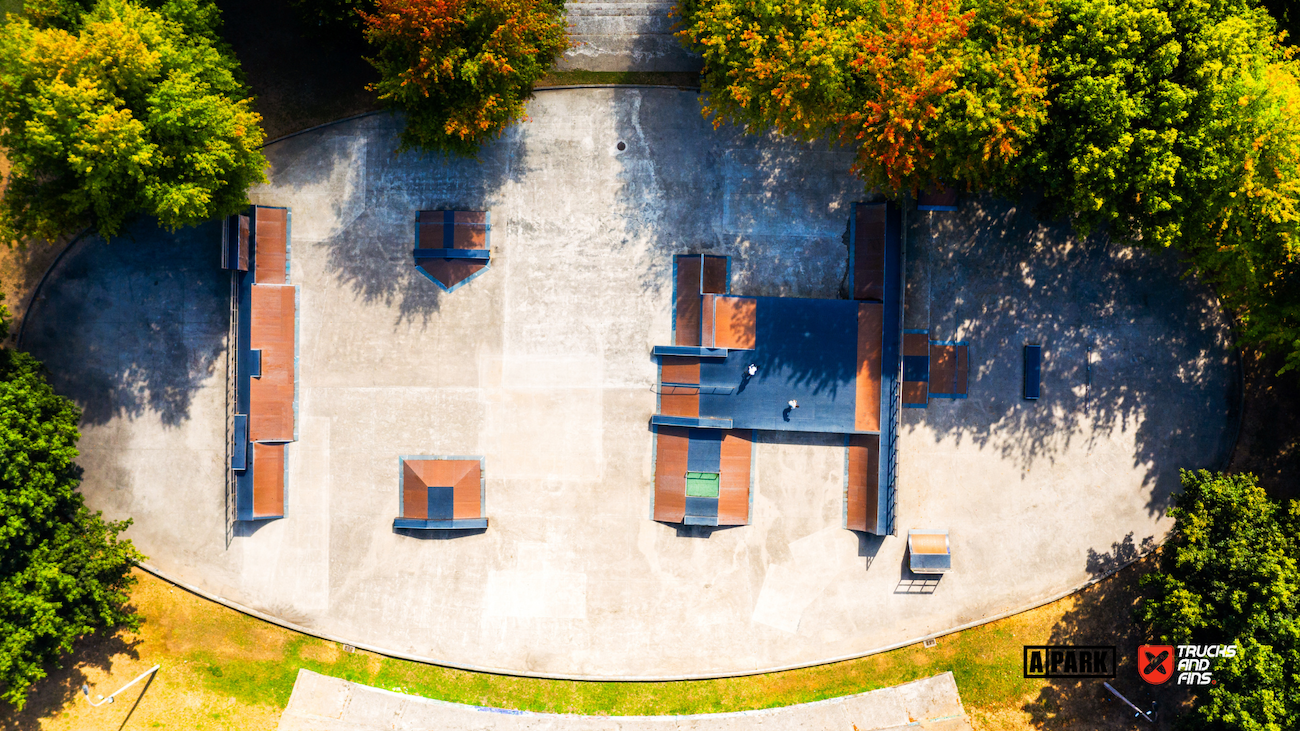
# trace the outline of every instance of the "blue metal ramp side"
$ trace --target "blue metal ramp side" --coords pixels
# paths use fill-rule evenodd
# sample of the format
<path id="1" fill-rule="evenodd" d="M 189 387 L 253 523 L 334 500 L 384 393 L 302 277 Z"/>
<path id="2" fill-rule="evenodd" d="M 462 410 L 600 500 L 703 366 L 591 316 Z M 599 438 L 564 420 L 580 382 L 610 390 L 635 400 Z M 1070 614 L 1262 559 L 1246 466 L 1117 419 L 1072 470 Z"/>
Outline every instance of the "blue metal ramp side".
<path id="1" fill-rule="evenodd" d="M 1029 343 L 1024 346 L 1023 360 L 1024 376 L 1023 395 L 1025 400 L 1037 400 L 1040 396 L 1042 348 L 1041 344 Z"/>

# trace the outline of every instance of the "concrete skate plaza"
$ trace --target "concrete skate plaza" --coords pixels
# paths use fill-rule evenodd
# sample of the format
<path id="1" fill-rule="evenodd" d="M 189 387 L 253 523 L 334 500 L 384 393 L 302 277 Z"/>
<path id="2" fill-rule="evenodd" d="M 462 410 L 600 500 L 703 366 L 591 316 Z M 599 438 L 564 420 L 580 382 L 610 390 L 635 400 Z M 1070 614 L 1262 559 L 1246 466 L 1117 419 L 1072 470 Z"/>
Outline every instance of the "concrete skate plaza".
<path id="1" fill-rule="evenodd" d="M 725 529 L 684 528 L 651 521 L 656 365 L 649 352 L 671 336 L 672 254 L 694 251 L 731 255 L 733 291 L 745 295 L 837 298 L 847 288 L 845 235 L 851 201 L 865 199 L 846 153 L 710 128 L 694 94 L 664 88 L 539 91 L 524 122 L 471 161 L 395 153 L 400 122 L 380 114 L 330 125 L 270 145 L 270 183 L 252 192 L 254 203 L 292 208 L 291 278 L 299 287 L 299 439 L 289 447 L 285 518 L 254 526 L 229 522 L 224 469 L 230 275 L 220 269 L 215 225 L 170 235 L 143 225 L 112 243 L 84 240 L 62 258 L 36 297 L 21 345 L 49 364 L 55 386 L 85 408 L 80 461 L 88 504 L 111 518 L 135 518 L 128 535 L 166 576 L 310 632 L 398 655 L 467 668 L 573 678 L 646 679 L 742 674 L 860 655 L 1019 609 L 1079 586 L 1162 540 L 1179 468 L 1221 466 L 1235 436 L 1237 368 L 1226 323 L 1209 293 L 1180 277 L 1174 258 L 1073 238 L 995 200 L 970 200 L 956 214 L 907 213 L 907 326 L 971 343 L 969 399 L 903 410 L 896 536 L 880 538 L 844 530 L 844 437 L 758 432 L 751 525 Z M 488 529 L 464 535 L 396 531 L 399 454 L 484 456 Z M 411 262 L 416 211 L 446 208 L 492 211 L 492 267 L 465 287 L 444 295 Z M 954 570 L 939 581 L 907 572 L 904 548 L 907 528 L 948 529 Z M 1044 344 L 1043 399 L 1021 400 L 1020 350 L 1026 341 Z"/>

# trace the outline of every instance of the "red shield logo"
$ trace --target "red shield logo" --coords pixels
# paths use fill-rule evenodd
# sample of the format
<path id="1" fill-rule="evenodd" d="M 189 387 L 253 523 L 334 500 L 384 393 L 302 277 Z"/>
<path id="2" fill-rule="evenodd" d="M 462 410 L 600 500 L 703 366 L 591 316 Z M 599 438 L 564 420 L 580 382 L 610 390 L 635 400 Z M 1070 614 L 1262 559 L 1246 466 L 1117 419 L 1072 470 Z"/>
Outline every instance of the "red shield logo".
<path id="1" fill-rule="evenodd" d="M 1151 684 L 1158 685 L 1166 682 L 1173 676 L 1174 662 L 1174 647 L 1162 645 L 1140 645 L 1138 649 L 1137 668 L 1142 679 Z"/>

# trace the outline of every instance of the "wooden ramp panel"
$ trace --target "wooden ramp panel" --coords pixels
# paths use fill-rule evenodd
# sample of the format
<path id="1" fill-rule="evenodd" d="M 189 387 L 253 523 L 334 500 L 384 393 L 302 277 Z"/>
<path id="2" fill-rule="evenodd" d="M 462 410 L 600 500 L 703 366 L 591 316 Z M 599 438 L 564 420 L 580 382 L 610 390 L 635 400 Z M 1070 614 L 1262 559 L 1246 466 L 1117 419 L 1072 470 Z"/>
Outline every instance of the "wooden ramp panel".
<path id="1" fill-rule="evenodd" d="M 714 298 L 714 320 L 713 335 L 715 347 L 734 349 L 754 349 L 756 342 L 756 319 L 757 299 L 727 296 L 718 296 Z"/>
<path id="2" fill-rule="evenodd" d="M 675 427 L 658 427 L 656 437 L 654 520 L 662 522 L 679 523 L 683 520 L 685 513 L 685 477 L 687 469 L 689 439 L 687 429 Z"/>
<path id="3" fill-rule="evenodd" d="M 456 211 L 453 215 L 453 249 L 485 249 L 487 245 L 487 219 L 486 212 L 480 211 Z"/>
<path id="4" fill-rule="evenodd" d="M 860 205 L 855 206 L 854 245 L 854 299 L 863 300 L 882 301 L 884 294 L 884 267 L 886 232 L 886 203 Z"/>
<path id="5" fill-rule="evenodd" d="M 699 384 L 700 376 L 700 359 L 692 357 L 662 356 L 661 361 L 661 383 L 690 384 Z"/>
<path id="6" fill-rule="evenodd" d="M 875 530 L 878 521 L 879 435 L 850 435 L 848 439 L 847 456 L 846 523 L 848 529 L 859 531 Z"/>
<path id="7" fill-rule="evenodd" d="M 703 271 L 701 286 L 701 293 L 706 294 L 726 294 L 729 289 L 727 266 L 727 257 L 719 256 L 704 256 Z"/>
<path id="8" fill-rule="evenodd" d="M 968 372 L 969 368 L 968 355 L 968 345 L 957 345 L 957 367 L 956 384 L 954 394 L 967 395 L 968 391 Z"/>
<path id="9" fill-rule="evenodd" d="M 294 435 L 295 288 L 287 285 L 258 285 L 251 287 L 251 316 L 250 347 L 261 351 L 261 377 L 250 378 L 249 407 L 249 436 L 251 441 L 293 441 Z"/>
<path id="10" fill-rule="evenodd" d="M 662 386 L 660 396 L 660 414 L 667 416 L 699 417 L 699 388 L 686 386 Z"/>
<path id="11" fill-rule="evenodd" d="M 931 370 L 930 379 L 930 395 L 959 396 L 966 396 L 967 382 L 967 345 L 936 345 L 930 347 Z"/>
<path id="12" fill-rule="evenodd" d="M 255 518 L 281 516 L 284 512 L 285 444 L 268 444 L 254 443 L 253 448 L 254 455 L 253 476 L 253 514 Z"/>
<path id="13" fill-rule="evenodd" d="M 257 207 L 255 215 L 255 282 L 259 284 L 284 284 L 288 281 L 287 270 L 287 211 L 283 209 Z"/>
<path id="14" fill-rule="evenodd" d="M 708 348 L 717 347 L 715 343 L 716 311 L 717 295 L 705 294 L 702 299 L 700 346 Z"/>
<path id="15" fill-rule="evenodd" d="M 855 403 L 855 431 L 880 431 L 880 404 L 881 374 L 883 355 L 883 304 L 863 303 L 858 305 L 857 366 Z"/>
<path id="16" fill-rule="evenodd" d="M 751 458 L 753 447 L 752 430 L 729 430 L 725 433 L 721 446 L 720 469 L 720 483 L 718 509 L 718 525 L 744 525 L 749 523 Z"/>
<path id="17" fill-rule="evenodd" d="M 449 289 L 473 275 L 482 269 L 487 264 L 482 261 L 458 259 L 418 259 L 415 263 L 422 268 L 445 287 Z"/>
<path id="18" fill-rule="evenodd" d="M 701 261 L 699 256 L 679 256 L 676 261 L 677 267 L 675 314 L 675 345 L 699 346 L 701 342 L 701 309 L 702 305 L 701 286 Z"/>
<path id="19" fill-rule="evenodd" d="M 454 497 L 453 518 L 457 520 L 478 518 L 482 517 L 481 465 L 478 461 L 465 460 L 456 462 L 459 475 L 453 483 L 453 493 Z"/>
<path id="20" fill-rule="evenodd" d="M 428 518 L 428 485 L 422 480 L 411 462 L 403 460 L 402 499 L 402 517 L 424 520 Z"/>

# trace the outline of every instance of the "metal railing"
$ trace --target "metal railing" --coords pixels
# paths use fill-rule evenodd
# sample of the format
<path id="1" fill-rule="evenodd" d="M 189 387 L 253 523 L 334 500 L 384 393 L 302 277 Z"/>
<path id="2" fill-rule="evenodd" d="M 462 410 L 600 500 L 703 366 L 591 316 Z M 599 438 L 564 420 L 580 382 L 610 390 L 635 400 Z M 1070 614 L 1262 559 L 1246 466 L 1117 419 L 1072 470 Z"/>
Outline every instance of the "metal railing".
<path id="1" fill-rule="evenodd" d="M 238 331 L 239 318 L 238 285 L 237 270 L 230 270 L 230 319 L 228 327 L 226 361 L 226 449 L 225 453 L 226 495 L 226 548 L 228 549 L 232 541 L 236 522 L 236 475 L 232 468 L 235 416 L 237 409 Z"/>
<path id="2" fill-rule="evenodd" d="M 897 463 L 898 445 L 898 423 L 901 399 L 901 380 L 895 377 L 891 384 L 885 435 L 887 440 L 885 452 L 887 460 L 886 491 L 887 508 L 886 517 L 886 533 L 892 535 L 896 534 L 895 520 L 896 506 Z"/>

